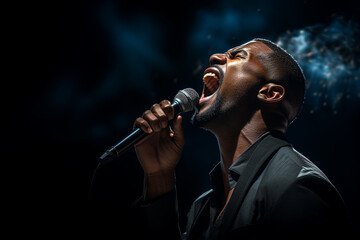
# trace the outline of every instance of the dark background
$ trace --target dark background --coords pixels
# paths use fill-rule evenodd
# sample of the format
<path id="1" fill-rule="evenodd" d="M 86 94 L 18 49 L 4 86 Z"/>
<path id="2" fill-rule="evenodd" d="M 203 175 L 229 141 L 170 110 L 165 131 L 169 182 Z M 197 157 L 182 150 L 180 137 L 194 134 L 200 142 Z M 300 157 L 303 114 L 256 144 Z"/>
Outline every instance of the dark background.
<path id="1" fill-rule="evenodd" d="M 165 2 L 109 1 L 62 1 L 47 3 L 30 3 L 10 8 L 13 14 L 7 21 L 14 38 L 10 62 L 15 64 L 15 68 L 4 83 L 2 124 L 1 129 L 4 161 L 11 164 L 14 170 L 4 182 L 10 192 L 4 197 L 10 201 L 11 223 L 23 223 L 37 234 L 49 229 L 52 234 L 62 234 L 75 230 L 80 234 L 91 234 L 104 225 L 119 233 L 127 228 L 120 221 L 130 217 L 129 207 L 141 194 L 143 177 L 133 149 L 118 160 L 99 169 L 94 189 L 97 201 L 95 205 L 89 204 L 88 195 L 91 180 L 100 155 L 130 132 L 134 120 L 153 104 L 164 99 L 172 99 L 179 89 L 191 87 L 201 92 L 203 71 L 208 65 L 208 58 L 212 53 L 221 52 L 257 37 L 267 38 L 275 42 L 282 39 L 283 47 L 298 57 L 307 77 L 308 92 L 302 112 L 296 121 L 289 127 L 287 135 L 293 146 L 321 168 L 341 193 L 348 207 L 353 225 L 359 224 L 359 133 L 360 77 L 359 59 L 359 22 L 355 2 L 346 0 L 329 2 L 313 1 L 171 1 Z M 177 177 L 181 227 L 184 226 L 187 211 L 192 201 L 210 186 L 208 173 L 220 158 L 215 138 L 208 132 L 195 128 L 189 123 L 191 114 L 185 114 L 184 119 L 186 143 L 182 159 L 177 168 Z M 309 58 L 306 52 L 322 53 L 322 58 Z M 323 68 L 312 69 L 315 63 L 320 67 L 326 66 L 326 75 Z"/>

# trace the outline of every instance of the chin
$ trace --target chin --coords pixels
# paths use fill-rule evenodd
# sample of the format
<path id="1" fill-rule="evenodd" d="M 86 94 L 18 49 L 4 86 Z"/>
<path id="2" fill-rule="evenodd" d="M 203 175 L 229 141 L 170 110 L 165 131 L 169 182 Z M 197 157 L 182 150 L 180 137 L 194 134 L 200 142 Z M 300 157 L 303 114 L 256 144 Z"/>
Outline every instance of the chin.
<path id="1" fill-rule="evenodd" d="M 221 110 L 221 102 L 218 97 L 208 108 L 202 111 L 195 111 L 194 115 L 192 117 L 192 121 L 191 121 L 193 125 L 199 127 L 203 128 L 208 129 L 209 125 L 214 122 L 221 114 L 220 108 Z"/>

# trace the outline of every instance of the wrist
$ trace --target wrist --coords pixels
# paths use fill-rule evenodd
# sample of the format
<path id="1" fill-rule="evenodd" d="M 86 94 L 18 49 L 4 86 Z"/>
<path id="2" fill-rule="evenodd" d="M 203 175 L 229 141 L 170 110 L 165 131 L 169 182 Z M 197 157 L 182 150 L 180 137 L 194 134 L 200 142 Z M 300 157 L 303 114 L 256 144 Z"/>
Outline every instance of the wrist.
<path id="1" fill-rule="evenodd" d="M 144 187 L 143 196 L 145 201 L 148 201 L 160 196 L 171 191 L 175 186 L 175 169 L 171 169 L 173 170 L 168 170 L 155 173 L 144 173 Z"/>

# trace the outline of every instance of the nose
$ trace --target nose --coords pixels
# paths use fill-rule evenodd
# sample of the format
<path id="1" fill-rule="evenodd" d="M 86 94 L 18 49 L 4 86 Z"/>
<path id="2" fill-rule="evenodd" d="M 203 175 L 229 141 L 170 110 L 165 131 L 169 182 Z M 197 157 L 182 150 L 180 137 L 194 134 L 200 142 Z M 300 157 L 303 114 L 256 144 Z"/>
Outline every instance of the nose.
<path id="1" fill-rule="evenodd" d="M 226 55 L 224 54 L 213 54 L 212 56 L 211 54 L 209 61 L 210 61 L 210 65 L 212 65 L 217 64 L 222 65 L 226 63 Z"/>

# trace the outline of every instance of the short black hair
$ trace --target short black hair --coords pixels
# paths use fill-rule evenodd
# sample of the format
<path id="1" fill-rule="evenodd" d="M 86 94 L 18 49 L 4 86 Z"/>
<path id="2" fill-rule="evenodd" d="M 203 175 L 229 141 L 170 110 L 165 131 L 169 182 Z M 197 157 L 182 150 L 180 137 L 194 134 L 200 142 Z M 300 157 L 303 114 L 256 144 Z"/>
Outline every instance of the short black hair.
<path id="1" fill-rule="evenodd" d="M 299 113 L 302 107 L 304 101 L 305 91 L 305 77 L 302 70 L 300 66 L 294 58 L 285 50 L 276 44 L 269 40 L 260 38 L 256 38 L 252 41 L 258 41 L 263 43 L 273 51 L 271 53 L 258 56 L 264 64 L 268 69 L 268 82 L 273 82 L 282 85 L 285 89 L 285 98 L 290 104 L 294 111 L 287 112 L 288 120 L 290 123 L 294 120 Z"/>

